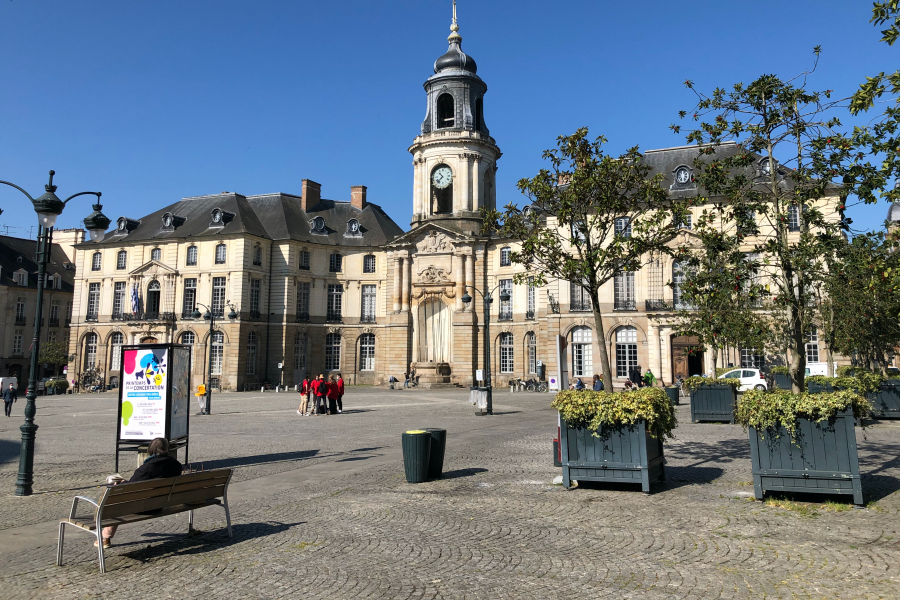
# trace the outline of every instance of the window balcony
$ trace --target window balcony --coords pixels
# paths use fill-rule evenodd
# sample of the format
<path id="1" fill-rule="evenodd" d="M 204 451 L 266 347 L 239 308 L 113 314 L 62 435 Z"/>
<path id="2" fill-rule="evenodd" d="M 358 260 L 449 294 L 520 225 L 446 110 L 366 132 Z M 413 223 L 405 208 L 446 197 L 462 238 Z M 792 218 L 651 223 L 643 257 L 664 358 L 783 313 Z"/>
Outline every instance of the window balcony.
<path id="1" fill-rule="evenodd" d="M 534 320 L 535 318 L 535 311 L 533 310 L 528 310 L 527 312 L 526 310 L 525 318 L 528 320 Z"/>
<path id="2" fill-rule="evenodd" d="M 636 303 L 634 299 L 616 299 L 614 302 L 614 311 L 636 311 Z"/>
<path id="3" fill-rule="evenodd" d="M 52 327 L 58 327 L 60 323 L 58 316 L 57 318 L 50 318 L 49 321 L 49 326 Z"/>
<path id="4" fill-rule="evenodd" d="M 85 320 L 87 322 L 97 322 L 98 320 L 98 314 L 96 313 L 90 314 L 90 313 L 86 315 Z"/>
<path id="5" fill-rule="evenodd" d="M 131 318 L 131 313 L 115 312 L 111 316 L 111 320 L 116 321 L 124 321 Z"/>
<path id="6" fill-rule="evenodd" d="M 326 318 L 326 322 L 331 323 L 342 323 L 342 317 L 341 313 L 337 312 L 328 311 Z"/>
<path id="7" fill-rule="evenodd" d="M 18 326 L 22 326 L 26 325 L 26 321 L 27 321 L 26 317 L 22 316 L 16 316 L 15 321 L 15 325 Z"/>
<path id="8" fill-rule="evenodd" d="M 249 313 L 249 319 L 252 321 L 256 321 L 261 320 L 261 314 L 259 310 L 255 311 L 251 310 Z"/>
<path id="9" fill-rule="evenodd" d="M 589 300 L 577 300 L 573 299 L 570 303 L 569 310 L 571 312 L 591 312 L 592 308 Z"/>
<path id="10" fill-rule="evenodd" d="M 360 322 L 363 323 L 375 323 L 376 321 L 376 316 L 373 314 L 363 314 L 361 317 Z"/>
<path id="11" fill-rule="evenodd" d="M 671 301 L 659 299 L 655 299 L 651 300 L 645 300 L 645 310 L 648 312 L 671 311 L 673 310 L 673 304 Z"/>
<path id="12" fill-rule="evenodd" d="M 193 319 L 193 315 L 194 309 L 189 309 L 191 310 L 183 310 L 181 316 L 182 319 Z"/>
<path id="13" fill-rule="evenodd" d="M 513 318 L 513 314 L 511 310 L 511 309 L 507 310 L 502 310 L 499 314 L 499 321 L 511 321 Z"/>
<path id="14" fill-rule="evenodd" d="M 296 315 L 295 322 L 309 322 L 310 320 L 310 316 L 308 312 L 306 313 L 300 313 Z"/>

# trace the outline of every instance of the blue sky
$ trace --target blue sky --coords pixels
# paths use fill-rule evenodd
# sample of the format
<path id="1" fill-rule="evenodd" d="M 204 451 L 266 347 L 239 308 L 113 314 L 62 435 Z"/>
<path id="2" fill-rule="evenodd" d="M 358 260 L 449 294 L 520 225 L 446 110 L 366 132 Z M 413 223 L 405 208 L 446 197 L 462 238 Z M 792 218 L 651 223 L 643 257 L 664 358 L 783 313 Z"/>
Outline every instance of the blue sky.
<path id="1" fill-rule="evenodd" d="M 11 180 L 38 196 L 52 167 L 62 197 L 84 190 L 101 190 L 107 217 L 139 217 L 186 196 L 233 190 L 247 195 L 279 191 L 299 194 L 303 177 L 321 182 L 325 198 L 348 200 L 350 185 L 368 185 L 369 200 L 383 206 L 404 229 L 409 227 L 412 190 L 411 145 L 426 111 L 422 84 L 432 73 L 432 62 L 446 51 L 451 13 L 451 0 L 341 1 L 94 1 L 4 0 L 0 3 L 0 179 Z M 618 151 L 638 143 L 643 150 L 685 143 L 667 128 L 694 99 L 682 82 L 690 78 L 703 90 L 749 80 L 767 72 L 789 77 L 812 65 L 812 46 L 823 45 L 823 55 L 812 87 L 849 95 L 868 74 L 895 70 L 899 51 L 878 42 L 880 35 L 868 22 L 871 3 L 864 1 L 649 2 L 500 0 L 458 0 L 463 49 L 478 61 L 480 76 L 488 83 L 484 119 L 504 153 L 498 173 L 498 204 L 520 199 L 514 183 L 542 168 L 541 151 L 554 145 L 556 136 L 584 126 L 609 138 L 610 149 Z M 23 195 L 0 185 L 0 231 L 25 237 L 38 220 Z M 852 209 L 856 228 L 881 228 L 887 205 Z M 77 227 L 90 211 L 90 199 L 73 200 L 57 227 Z"/>

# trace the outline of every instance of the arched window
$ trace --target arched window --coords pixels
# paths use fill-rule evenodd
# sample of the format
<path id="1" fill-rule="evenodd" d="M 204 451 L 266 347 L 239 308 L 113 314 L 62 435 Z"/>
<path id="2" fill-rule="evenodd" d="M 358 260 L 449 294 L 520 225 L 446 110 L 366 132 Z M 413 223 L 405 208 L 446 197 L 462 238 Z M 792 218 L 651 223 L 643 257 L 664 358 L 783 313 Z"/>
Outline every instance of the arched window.
<path id="1" fill-rule="evenodd" d="M 360 371 L 374 371 L 375 367 L 375 334 L 363 334 L 360 338 Z"/>
<path id="2" fill-rule="evenodd" d="M 110 367 L 109 368 L 110 371 L 117 371 L 121 369 L 121 348 L 124 342 L 124 335 L 120 332 L 114 332 L 110 338 L 111 353 L 109 363 Z"/>
<path id="3" fill-rule="evenodd" d="M 100 252 L 95 252 L 92 257 L 92 271 L 101 271 L 101 258 L 102 256 Z"/>
<path id="4" fill-rule="evenodd" d="M 221 375 L 222 373 L 224 346 L 224 334 L 219 331 L 214 331 L 211 337 L 211 352 L 210 356 L 211 360 L 211 369 L 212 375 Z"/>
<path id="5" fill-rule="evenodd" d="M 162 260 L 161 259 L 161 249 L 159 248 L 153 248 L 151 251 L 151 260 L 158 261 Z"/>
<path id="6" fill-rule="evenodd" d="M 198 257 L 198 250 L 197 246 L 191 246 L 187 248 L 186 263 L 187 266 L 196 266 Z"/>
<path id="7" fill-rule="evenodd" d="M 127 263 L 127 251 L 122 250 L 117 253 L 117 267 L 116 265 L 117 270 L 121 270 L 126 269 Z"/>
<path id="8" fill-rule="evenodd" d="M 484 131 L 483 116 L 483 97 L 476 98 L 475 109 L 475 129 L 478 131 Z"/>
<path id="9" fill-rule="evenodd" d="M 307 370 L 308 338 L 306 334 L 298 332 L 295 336 L 294 345 L 294 370 Z"/>
<path id="10" fill-rule="evenodd" d="M 341 346 L 341 338 L 340 334 L 334 333 L 330 333 L 326 335 L 325 344 L 325 370 L 330 371 L 340 370 Z"/>
<path id="11" fill-rule="evenodd" d="M 257 333 L 252 331 L 248 333 L 247 344 L 247 360 L 245 373 L 249 375 L 255 374 L 256 370 L 257 348 Z"/>
<path id="12" fill-rule="evenodd" d="M 96 368 L 97 364 L 97 353 L 98 337 L 96 333 L 90 333 L 85 336 L 84 369 L 87 370 Z"/>
<path id="13" fill-rule="evenodd" d="M 262 266 L 262 249 L 260 245 L 255 245 L 253 253 L 253 265 L 258 266 Z"/>
<path id="14" fill-rule="evenodd" d="M 616 329 L 616 376 L 622 378 L 628 377 L 631 371 L 637 367 L 637 331 L 635 327 L 631 326 L 623 326 Z"/>
<path id="15" fill-rule="evenodd" d="M 196 335 L 192 332 L 188 331 L 183 333 L 180 338 L 180 344 L 186 345 L 190 347 L 190 357 L 192 368 L 194 368 L 193 361 L 194 357 L 193 352 L 194 354 L 194 346 L 196 339 Z"/>
<path id="16" fill-rule="evenodd" d="M 431 191 L 430 206 L 432 214 L 447 213 L 451 213 L 453 209 L 453 171 L 447 164 L 438 164 L 431 172 Z"/>
<path id="17" fill-rule="evenodd" d="M 215 252 L 215 264 L 226 264 L 226 245 L 223 243 L 216 245 Z"/>
<path id="18" fill-rule="evenodd" d="M 514 358 L 513 333 L 500 333 L 500 372 L 505 374 L 514 372 Z"/>
<path id="19" fill-rule="evenodd" d="M 452 128 L 455 126 L 455 103 L 452 95 L 448 93 L 443 93 L 438 97 L 437 104 L 437 112 L 438 118 L 437 129 Z"/>
<path id="20" fill-rule="evenodd" d="M 537 364 L 536 351 L 537 347 L 536 340 L 536 336 L 534 332 L 528 332 L 526 335 L 526 345 L 528 361 L 528 373 L 533 374 L 537 373 Z"/>
<path id="21" fill-rule="evenodd" d="M 584 326 L 573 328 L 572 335 L 572 343 L 573 377 L 588 377 L 592 376 L 593 367 L 592 360 L 592 332 L 591 328 Z"/>
<path id="22" fill-rule="evenodd" d="M 147 289 L 146 308 L 145 313 L 149 315 L 158 315 L 160 304 L 160 293 L 161 287 L 159 281 L 155 280 L 150 282 Z"/>

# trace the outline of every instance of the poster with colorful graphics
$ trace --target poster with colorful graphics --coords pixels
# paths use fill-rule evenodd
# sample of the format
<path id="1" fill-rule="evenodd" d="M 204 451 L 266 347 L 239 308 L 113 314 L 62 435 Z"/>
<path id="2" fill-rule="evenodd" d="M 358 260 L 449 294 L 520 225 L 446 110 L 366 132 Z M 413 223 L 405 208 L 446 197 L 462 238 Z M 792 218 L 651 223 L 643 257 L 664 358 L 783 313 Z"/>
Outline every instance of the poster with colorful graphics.
<path id="1" fill-rule="evenodd" d="M 163 348 L 149 348 L 147 349 L 124 349 L 122 366 L 123 370 L 120 415 L 119 440 L 148 441 L 158 437 L 166 437 L 167 377 L 167 350 Z"/>

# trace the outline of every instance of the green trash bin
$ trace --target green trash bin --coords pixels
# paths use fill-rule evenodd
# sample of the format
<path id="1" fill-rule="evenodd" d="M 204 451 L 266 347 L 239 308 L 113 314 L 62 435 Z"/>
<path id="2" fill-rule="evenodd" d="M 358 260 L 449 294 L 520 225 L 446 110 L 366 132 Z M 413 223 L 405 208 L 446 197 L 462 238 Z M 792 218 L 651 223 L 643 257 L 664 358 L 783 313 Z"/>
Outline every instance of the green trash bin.
<path id="1" fill-rule="evenodd" d="M 670 386 L 665 388 L 665 390 L 669 398 L 672 405 L 674 406 L 679 405 L 679 393 L 680 391 L 678 387 L 674 387 Z"/>
<path id="2" fill-rule="evenodd" d="M 432 437 L 430 433 L 424 430 L 411 430 L 402 433 L 402 448 L 406 480 L 410 483 L 419 483 L 427 481 L 430 463 L 431 443 Z"/>
<path id="3" fill-rule="evenodd" d="M 424 429 L 431 435 L 431 445 L 428 475 L 429 480 L 437 479 L 441 478 L 446 445 L 446 430 L 437 428 L 428 428 Z"/>

